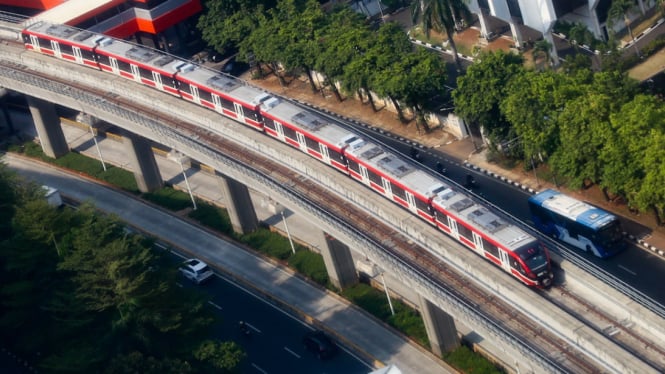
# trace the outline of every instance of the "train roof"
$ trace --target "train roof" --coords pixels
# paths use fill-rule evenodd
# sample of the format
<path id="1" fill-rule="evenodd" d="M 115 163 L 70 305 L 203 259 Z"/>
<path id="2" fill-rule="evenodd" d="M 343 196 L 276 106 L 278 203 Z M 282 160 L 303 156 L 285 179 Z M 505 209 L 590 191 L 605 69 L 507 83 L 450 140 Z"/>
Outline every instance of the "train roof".
<path id="1" fill-rule="evenodd" d="M 365 165 L 370 167 L 392 179 L 399 184 L 411 191 L 421 194 L 424 199 L 427 199 L 433 195 L 433 191 L 441 188 L 446 185 L 439 179 L 408 162 L 403 157 L 396 154 L 375 143 L 360 139 L 356 139 L 349 147 L 346 153 L 353 156 Z"/>
<path id="2" fill-rule="evenodd" d="M 58 24 L 53 24 L 41 21 L 27 27 L 26 29 L 29 34 L 43 35 L 60 40 L 65 40 L 77 45 L 87 47 L 91 49 L 97 45 L 97 41 L 104 38 L 103 35 L 66 25 Z"/>
<path id="3" fill-rule="evenodd" d="M 270 116 L 283 120 L 288 120 L 289 124 L 293 125 L 307 133 L 313 135 L 319 140 L 341 149 L 347 144 L 345 141 L 354 135 L 351 131 L 312 111 L 307 110 L 291 102 L 277 98 L 273 98 L 265 101 L 262 107 L 263 111 Z"/>
<path id="4" fill-rule="evenodd" d="M 528 198 L 529 201 L 577 222 L 594 229 L 598 229 L 617 219 L 616 216 L 606 211 L 552 189 L 548 189 Z"/>
<path id="5" fill-rule="evenodd" d="M 223 95 L 239 101 L 251 107 L 255 107 L 271 96 L 258 88 L 246 84 L 242 81 L 211 69 L 196 65 L 189 65 L 188 67 L 181 70 L 177 77 L 180 80 L 202 87 L 208 87 Z"/>
<path id="6" fill-rule="evenodd" d="M 165 72 L 170 75 L 175 74 L 181 66 L 186 65 L 187 61 L 176 57 L 158 50 L 128 42 L 116 39 L 106 37 L 98 41 L 97 51 L 110 55 L 137 62 L 151 69 Z"/>
<path id="7" fill-rule="evenodd" d="M 534 241 L 535 238 L 520 228 L 510 223 L 504 219 L 498 216 L 485 207 L 473 201 L 470 197 L 451 188 L 436 191 L 436 196 L 432 202 L 434 206 L 458 217 L 465 222 L 489 237 L 509 250 L 514 251 Z"/>

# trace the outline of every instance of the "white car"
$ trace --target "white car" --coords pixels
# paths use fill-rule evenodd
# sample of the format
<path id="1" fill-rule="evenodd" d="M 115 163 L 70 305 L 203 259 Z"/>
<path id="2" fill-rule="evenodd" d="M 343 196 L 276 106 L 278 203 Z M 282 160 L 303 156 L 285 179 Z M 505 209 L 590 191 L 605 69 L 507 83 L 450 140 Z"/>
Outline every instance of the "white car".
<path id="1" fill-rule="evenodd" d="M 187 259 L 181 266 L 179 270 L 185 277 L 197 284 L 199 284 L 209 278 L 213 276 L 213 272 L 207 264 L 202 261 L 198 259 Z"/>

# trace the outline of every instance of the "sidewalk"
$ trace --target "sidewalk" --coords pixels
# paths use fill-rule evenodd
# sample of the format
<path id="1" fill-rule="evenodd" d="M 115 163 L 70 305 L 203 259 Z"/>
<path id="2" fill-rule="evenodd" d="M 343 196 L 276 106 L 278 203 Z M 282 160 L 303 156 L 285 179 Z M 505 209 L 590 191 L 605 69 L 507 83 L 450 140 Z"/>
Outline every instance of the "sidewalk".
<path id="1" fill-rule="evenodd" d="M 340 103 L 334 95 L 324 95 L 319 92 L 313 92 L 308 82 L 302 78 L 294 79 L 288 86 L 282 87 L 274 74 L 262 79 L 251 79 L 248 72 L 243 78 L 254 85 L 328 112 L 334 113 L 349 120 L 359 122 L 385 131 L 418 144 L 425 148 L 432 149 L 445 153 L 463 162 L 469 167 L 514 185 L 527 191 L 535 192 L 549 188 L 559 189 L 563 192 L 612 212 L 624 218 L 624 228 L 630 238 L 652 253 L 665 259 L 665 227 L 658 227 L 653 214 L 646 213 L 632 214 L 625 205 L 606 201 L 600 189 L 595 186 L 587 190 L 575 191 L 562 187 L 558 187 L 551 181 L 534 177 L 533 172 L 526 172 L 519 166 L 510 170 L 486 161 L 486 150 L 475 153 L 471 138 L 459 139 L 440 128 L 435 128 L 429 134 L 417 130 L 414 120 L 405 125 L 398 120 L 397 114 L 385 109 L 375 112 L 369 103 L 364 104 L 357 100 L 349 98 Z M 478 139 L 475 144 L 481 144 Z"/>

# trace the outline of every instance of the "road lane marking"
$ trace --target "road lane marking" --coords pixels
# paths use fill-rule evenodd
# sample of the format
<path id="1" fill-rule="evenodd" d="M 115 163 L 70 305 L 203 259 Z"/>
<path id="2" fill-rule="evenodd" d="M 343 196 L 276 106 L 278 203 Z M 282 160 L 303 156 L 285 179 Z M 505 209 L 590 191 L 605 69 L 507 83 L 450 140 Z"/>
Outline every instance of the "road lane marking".
<path id="1" fill-rule="evenodd" d="M 267 372 L 259 367 L 259 366 L 253 363 L 252 362 L 252 367 L 253 367 L 259 371 L 264 374 L 267 374 Z"/>
<path id="2" fill-rule="evenodd" d="M 633 275 L 637 275 L 636 272 L 634 272 L 625 267 L 621 265 L 618 265 L 618 267 Z"/>
<path id="3" fill-rule="evenodd" d="M 284 349 L 285 350 L 294 356 L 298 358 L 301 358 L 301 356 L 296 353 L 288 348 L 288 347 L 285 346 Z"/>
<path id="4" fill-rule="evenodd" d="M 248 323 L 246 323 L 247 326 L 252 329 L 258 333 L 262 333 L 260 332 L 262 331 L 252 325 Z"/>
<path id="5" fill-rule="evenodd" d="M 220 306 L 211 301 L 208 301 L 208 303 L 219 310 L 220 310 L 224 309 Z"/>

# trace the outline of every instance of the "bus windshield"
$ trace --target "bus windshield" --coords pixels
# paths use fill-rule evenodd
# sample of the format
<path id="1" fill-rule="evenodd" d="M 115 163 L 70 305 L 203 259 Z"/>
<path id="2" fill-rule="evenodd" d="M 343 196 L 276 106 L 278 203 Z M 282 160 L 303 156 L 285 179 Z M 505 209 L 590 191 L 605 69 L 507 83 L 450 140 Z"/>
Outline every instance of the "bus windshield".
<path id="1" fill-rule="evenodd" d="M 615 246 L 618 246 L 621 241 L 622 241 L 623 237 L 622 229 L 619 220 L 615 220 L 610 223 L 598 231 L 597 235 L 597 239 L 600 245 L 606 249 L 610 249 Z"/>
<path id="2" fill-rule="evenodd" d="M 547 257 L 544 250 L 537 245 L 533 245 L 524 247 L 515 250 L 515 254 L 519 256 L 526 266 L 532 270 L 537 270 L 542 266 L 547 264 Z"/>

